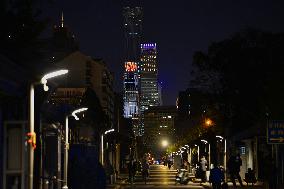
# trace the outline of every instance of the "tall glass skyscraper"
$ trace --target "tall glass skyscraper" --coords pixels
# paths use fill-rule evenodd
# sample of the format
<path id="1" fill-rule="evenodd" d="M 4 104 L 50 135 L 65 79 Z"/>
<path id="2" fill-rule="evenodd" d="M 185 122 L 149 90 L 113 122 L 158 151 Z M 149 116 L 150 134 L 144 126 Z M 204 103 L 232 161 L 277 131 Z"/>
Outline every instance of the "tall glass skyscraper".
<path id="1" fill-rule="evenodd" d="M 157 77 L 158 76 L 157 59 L 157 48 L 156 43 L 145 43 L 140 45 L 141 51 L 139 68 L 140 88 L 140 105 L 141 121 L 139 129 L 139 135 L 144 135 L 144 111 L 149 110 L 147 109 L 151 106 L 159 106 L 161 101 L 160 96 L 160 88 Z"/>
<path id="2" fill-rule="evenodd" d="M 139 44 L 140 46 L 142 31 L 142 19 L 143 15 L 141 7 L 129 8 L 131 7 L 124 7 L 123 11 L 124 21 L 124 25 L 125 45 L 125 55 L 126 61 L 132 61 L 136 62 L 139 61 L 140 53 Z"/>
<path id="3" fill-rule="evenodd" d="M 139 135 L 138 132 L 140 123 L 139 98 L 140 100 L 139 91 L 139 70 L 138 68 L 140 56 L 140 51 L 139 47 L 141 39 L 142 29 L 142 7 L 136 7 L 132 8 L 128 7 L 124 7 L 123 11 L 124 21 L 125 46 L 125 66 L 124 64 L 125 69 L 123 78 L 124 90 L 124 117 L 128 118 L 132 118 L 133 122 L 133 130 L 135 135 Z"/>
<path id="4" fill-rule="evenodd" d="M 141 105 L 140 109 L 142 113 L 143 112 L 148 109 L 149 106 L 159 106 L 160 104 L 159 86 L 158 82 L 158 78 L 157 55 L 157 48 L 156 43 L 144 43 L 146 44 L 141 44 L 141 56 L 139 68 L 140 70 L 140 83 L 141 101 Z"/>

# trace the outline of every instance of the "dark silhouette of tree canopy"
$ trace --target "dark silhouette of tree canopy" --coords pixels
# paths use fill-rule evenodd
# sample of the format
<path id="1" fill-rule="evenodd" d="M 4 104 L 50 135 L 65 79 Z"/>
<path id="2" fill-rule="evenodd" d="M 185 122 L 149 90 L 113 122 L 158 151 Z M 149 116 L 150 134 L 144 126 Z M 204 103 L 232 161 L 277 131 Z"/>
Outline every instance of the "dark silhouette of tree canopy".
<path id="1" fill-rule="evenodd" d="M 220 42 L 212 43 L 209 47 L 207 52 L 196 52 L 193 58 L 193 62 L 195 67 L 194 79 L 190 81 L 192 85 L 214 96 L 215 100 L 218 104 L 219 110 L 224 117 L 223 126 L 230 126 L 236 130 L 256 124 L 265 124 L 266 117 L 269 113 L 271 119 L 282 119 L 284 103 L 282 99 L 284 92 L 284 87 L 282 83 L 284 80 L 284 63 L 283 65 L 284 57 L 283 53 L 284 47 L 284 33 L 270 33 L 251 29 L 247 29 L 234 35 L 230 38 Z"/>
<path id="2" fill-rule="evenodd" d="M 29 66 L 31 69 L 36 57 L 38 60 L 41 56 L 39 50 L 40 44 L 38 38 L 41 33 L 45 28 L 47 23 L 46 19 L 39 20 L 40 10 L 36 8 L 37 0 L 17 0 L 13 1 L 3 0 L 0 5 L 0 21 L 2 26 L 0 32 L 0 52 L 15 62 L 22 65 Z"/>

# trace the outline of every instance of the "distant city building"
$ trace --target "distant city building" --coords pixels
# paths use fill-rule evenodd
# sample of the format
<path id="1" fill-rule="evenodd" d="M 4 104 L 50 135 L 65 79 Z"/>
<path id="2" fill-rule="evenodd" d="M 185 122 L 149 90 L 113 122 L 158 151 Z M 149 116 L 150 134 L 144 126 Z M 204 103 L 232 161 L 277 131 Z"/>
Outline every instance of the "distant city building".
<path id="1" fill-rule="evenodd" d="M 139 100 L 138 75 L 138 66 L 136 62 L 126 62 L 125 64 L 124 83 L 124 117 L 129 118 L 133 118 L 138 116 L 139 114 Z"/>
<path id="2" fill-rule="evenodd" d="M 148 148 L 153 150 L 154 151 L 159 151 L 160 148 L 161 150 L 161 142 L 162 140 L 166 140 L 171 144 L 175 142 L 176 141 L 173 141 L 175 137 L 175 120 L 177 115 L 177 111 L 175 106 L 152 106 L 147 110 L 145 110 L 144 115 L 144 126 L 145 131 L 144 138 L 146 145 Z"/>
<path id="3" fill-rule="evenodd" d="M 145 110 L 147 110 L 149 106 L 159 106 L 160 104 L 159 85 L 157 76 L 158 76 L 157 55 L 157 48 L 156 43 L 148 43 L 144 44 L 141 44 L 141 56 L 139 68 L 140 72 L 140 82 L 141 104 L 140 106 L 142 114 Z"/>
<path id="4" fill-rule="evenodd" d="M 142 29 L 142 19 L 143 15 L 142 8 L 140 7 L 136 7 L 132 8 L 128 7 L 124 7 L 123 11 L 124 21 L 124 27 L 125 41 L 126 39 L 125 46 L 125 57 L 126 61 L 133 61 L 135 62 L 139 61 L 140 51 L 139 46 L 141 41 Z"/>
<path id="5" fill-rule="evenodd" d="M 74 34 L 72 33 L 68 27 L 64 22 L 63 12 L 61 15 L 60 23 L 56 25 L 53 26 L 53 32 L 51 37 L 46 39 L 43 39 L 42 42 L 43 48 L 40 49 L 42 54 L 44 55 L 44 57 L 42 61 L 48 64 L 52 63 L 53 64 L 59 61 L 71 53 L 79 50 L 79 45 L 75 38 Z"/>
<path id="6" fill-rule="evenodd" d="M 189 118 L 191 109 L 190 106 L 190 93 L 189 89 L 188 89 L 184 91 L 180 91 L 178 97 L 176 101 L 177 111 L 178 109 L 178 115 L 179 119 L 184 119 Z"/>
<path id="7" fill-rule="evenodd" d="M 140 104 L 141 122 L 139 128 L 139 135 L 144 135 L 144 111 L 148 109 L 151 106 L 157 106 L 161 105 L 160 102 L 160 97 L 158 80 L 157 75 L 158 77 L 157 55 L 157 48 L 156 43 L 144 43 L 140 45 L 141 51 L 139 68 L 140 88 Z"/>
<path id="8" fill-rule="evenodd" d="M 159 100 L 160 106 L 164 105 L 163 104 L 162 95 L 162 82 L 158 82 L 158 86 Z"/>
<path id="9" fill-rule="evenodd" d="M 124 118 L 131 118 L 133 123 L 133 130 L 135 135 L 138 135 L 138 129 L 140 124 L 139 101 L 139 87 L 138 68 L 140 53 L 139 45 L 141 40 L 142 28 L 142 16 L 143 16 L 141 7 L 136 7 L 132 8 L 128 7 L 124 7 L 123 11 L 124 21 L 125 46 L 125 50 L 124 73 L 123 78 L 124 94 L 123 98 L 124 102 Z"/>
<path id="10" fill-rule="evenodd" d="M 206 108 L 206 104 L 208 104 L 208 97 L 201 91 L 195 88 L 189 88 L 184 91 L 180 91 L 178 97 L 176 101 L 176 105 L 178 110 L 178 116 L 179 120 L 184 120 L 196 115 L 198 115 L 203 112 Z"/>
<path id="11" fill-rule="evenodd" d="M 59 82 L 61 85 L 53 96 L 53 101 L 58 103 L 63 102 L 68 104 L 75 105 L 80 101 L 80 96 L 81 98 L 88 87 L 94 90 L 106 115 L 110 118 L 111 122 L 111 126 L 113 126 L 114 112 L 114 102 L 113 79 L 114 81 L 113 73 L 110 72 L 106 64 L 103 60 L 99 59 L 94 59 L 78 51 L 76 51 L 57 63 L 57 66 L 67 68 L 69 72 L 65 79 L 61 78 Z"/>

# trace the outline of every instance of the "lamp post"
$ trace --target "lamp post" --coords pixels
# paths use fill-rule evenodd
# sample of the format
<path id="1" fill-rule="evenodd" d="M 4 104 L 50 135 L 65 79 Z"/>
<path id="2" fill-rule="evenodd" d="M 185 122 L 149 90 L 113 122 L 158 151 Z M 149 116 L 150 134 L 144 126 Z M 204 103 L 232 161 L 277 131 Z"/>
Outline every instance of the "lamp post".
<path id="1" fill-rule="evenodd" d="M 199 145 L 195 144 L 194 145 L 196 148 L 197 146 L 197 154 L 198 156 L 197 159 L 199 163 L 200 159 L 199 161 L 200 157 L 200 152 Z"/>
<path id="2" fill-rule="evenodd" d="M 226 172 L 227 166 L 227 160 L 226 162 L 227 156 L 227 142 L 225 138 L 221 136 L 217 135 L 216 138 L 220 139 L 221 143 L 224 138 L 224 169 Z M 225 175 L 225 181 L 226 179 L 226 173 Z"/>
<path id="3" fill-rule="evenodd" d="M 210 165 L 211 161 L 210 154 L 211 156 L 210 152 L 211 154 L 210 150 L 210 143 L 207 142 L 209 141 L 207 141 L 203 139 L 200 141 L 202 142 L 206 145 L 207 143 L 209 145 L 208 148 L 208 159 L 209 171 L 211 167 L 211 163 Z M 205 146 L 205 148 L 206 148 L 206 147 Z"/>
<path id="4" fill-rule="evenodd" d="M 110 129 L 101 134 L 101 147 L 100 160 L 102 165 L 104 165 L 104 135 L 106 135 L 107 134 L 116 131 L 114 129 Z"/>
<path id="5" fill-rule="evenodd" d="M 167 140 L 162 140 L 161 145 L 162 143 L 162 147 L 164 147 L 164 148 L 168 146 L 168 144 L 169 144 Z"/>
<path id="6" fill-rule="evenodd" d="M 34 94 L 34 85 L 39 84 L 43 84 L 44 88 L 44 91 L 48 91 L 47 80 L 58 76 L 63 75 L 68 73 L 68 70 L 64 69 L 65 70 L 60 70 L 49 73 L 43 76 L 40 82 L 33 83 L 32 82 L 30 86 L 29 99 L 30 103 L 29 104 L 29 110 L 30 108 L 29 115 L 29 131 L 31 135 L 35 135 L 34 128 L 34 105 L 35 107 L 34 99 L 35 95 Z M 29 163 L 28 185 L 28 189 L 33 189 L 33 178 L 34 160 L 34 149 L 31 145 L 29 148 L 29 160 L 28 165 Z"/>
<path id="7" fill-rule="evenodd" d="M 69 126 L 69 122 L 68 118 L 70 115 L 67 115 L 65 118 L 65 141 L 64 158 L 64 177 L 63 181 L 64 183 L 62 189 L 68 189 L 68 158 L 69 142 Z M 79 120 L 79 117 L 75 114 L 86 111 L 89 109 L 87 108 L 79 108 L 81 109 L 74 110 L 71 115 L 76 119 L 74 120 Z"/>

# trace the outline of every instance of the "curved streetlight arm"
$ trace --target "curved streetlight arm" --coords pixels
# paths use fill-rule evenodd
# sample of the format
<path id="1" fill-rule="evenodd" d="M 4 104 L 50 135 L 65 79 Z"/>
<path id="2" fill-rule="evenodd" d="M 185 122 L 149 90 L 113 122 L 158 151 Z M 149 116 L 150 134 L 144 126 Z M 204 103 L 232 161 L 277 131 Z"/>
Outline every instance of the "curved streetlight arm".
<path id="1" fill-rule="evenodd" d="M 100 147 L 101 149 L 100 152 L 101 150 L 100 155 L 100 161 L 103 166 L 104 164 L 104 135 L 108 135 L 107 134 L 115 131 L 115 129 L 108 129 L 110 130 L 106 130 L 106 131 L 101 133 L 101 142 Z"/>
<path id="2" fill-rule="evenodd" d="M 41 78 L 41 84 L 45 85 L 44 86 L 44 91 L 48 91 L 48 86 L 45 84 L 47 84 L 47 80 L 58 76 L 64 75 L 68 73 L 68 70 L 66 69 L 62 69 L 64 70 L 60 70 L 49 73 L 45 75 Z"/>
<path id="3" fill-rule="evenodd" d="M 35 82 L 30 84 L 29 100 L 30 98 L 29 107 L 29 130 L 32 134 L 34 131 L 34 117 L 35 107 L 34 109 L 35 104 L 34 100 L 35 96 L 34 85 L 38 84 L 38 82 Z M 34 149 L 32 148 L 29 149 L 29 153 L 28 168 L 29 166 L 28 175 L 28 189 L 33 189 L 33 180 L 34 162 Z M 43 76 L 40 83 L 44 85 L 44 90 L 47 91 L 48 91 L 47 80 L 51 78 L 56 77 L 60 75 L 63 75 L 68 73 L 68 70 L 64 69 L 65 70 L 60 70 L 53 72 L 47 74 Z"/>
<path id="4" fill-rule="evenodd" d="M 73 111 L 71 115 L 76 119 L 74 120 L 79 120 L 79 118 L 76 114 L 80 113 L 81 112 L 86 111 L 89 109 L 87 108 L 83 107 L 85 108 L 81 108 Z"/>
<path id="5" fill-rule="evenodd" d="M 68 139 L 69 133 L 69 122 L 68 118 L 70 115 L 67 115 L 65 118 L 65 143 L 64 160 L 64 183 L 62 189 L 68 189 L 68 185 L 67 181 L 68 177 L 68 158 L 69 142 L 69 137 Z M 71 115 L 77 120 L 79 120 L 79 118 L 75 115 L 78 113 L 88 110 L 88 108 L 79 108 L 81 109 L 74 110 Z"/>

